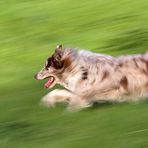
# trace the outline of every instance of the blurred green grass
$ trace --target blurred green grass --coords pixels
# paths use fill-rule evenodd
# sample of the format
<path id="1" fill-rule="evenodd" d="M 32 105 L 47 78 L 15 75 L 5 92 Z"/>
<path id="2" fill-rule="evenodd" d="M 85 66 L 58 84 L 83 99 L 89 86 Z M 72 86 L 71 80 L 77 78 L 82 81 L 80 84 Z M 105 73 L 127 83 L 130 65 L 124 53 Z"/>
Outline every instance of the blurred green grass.
<path id="1" fill-rule="evenodd" d="M 39 106 L 40 98 L 48 92 L 43 89 L 43 82 L 38 82 L 33 79 L 34 74 L 40 70 L 46 58 L 50 55 L 57 44 L 61 44 L 71 47 L 76 47 L 113 55 L 128 54 L 143 52 L 147 51 L 148 43 L 148 1 L 144 0 L 139 1 L 123 0 L 108 0 L 104 1 L 98 0 L 89 1 L 79 0 L 62 0 L 58 1 L 50 0 L 29 0 L 4 0 L 0 2 L 0 55 L 0 118 L 0 147 L 3 148 L 54 148 L 72 148 L 76 147 L 79 148 L 84 147 L 88 148 L 93 147 L 110 148 L 148 148 L 148 142 L 148 127 L 148 101 L 135 104 L 107 104 L 100 104 L 84 111 L 73 113 L 69 113 L 65 111 L 65 105 L 59 105 L 53 109 L 47 109 Z M 143 129 L 144 131 L 135 133 L 132 131 L 138 131 Z"/>

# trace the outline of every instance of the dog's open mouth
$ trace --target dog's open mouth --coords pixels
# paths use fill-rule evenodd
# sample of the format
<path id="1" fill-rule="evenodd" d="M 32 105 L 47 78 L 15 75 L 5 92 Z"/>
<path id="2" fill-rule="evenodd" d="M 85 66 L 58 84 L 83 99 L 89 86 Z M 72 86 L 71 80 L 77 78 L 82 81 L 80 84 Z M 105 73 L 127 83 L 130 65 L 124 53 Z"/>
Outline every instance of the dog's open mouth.
<path id="1" fill-rule="evenodd" d="M 55 80 L 56 79 L 52 76 L 48 77 L 48 80 L 44 85 L 45 88 L 49 88 L 53 83 Z"/>

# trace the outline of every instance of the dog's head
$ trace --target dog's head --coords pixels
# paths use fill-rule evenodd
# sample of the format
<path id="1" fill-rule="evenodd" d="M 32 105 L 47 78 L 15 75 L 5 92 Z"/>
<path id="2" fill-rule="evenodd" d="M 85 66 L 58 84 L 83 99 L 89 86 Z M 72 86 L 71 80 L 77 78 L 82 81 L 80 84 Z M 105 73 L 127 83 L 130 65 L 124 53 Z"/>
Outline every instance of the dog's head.
<path id="1" fill-rule="evenodd" d="M 59 80 L 59 79 L 57 75 L 63 68 L 64 66 L 64 61 L 62 60 L 63 52 L 64 52 L 62 48 L 62 45 L 58 45 L 55 50 L 54 54 L 50 57 L 47 60 L 42 70 L 35 75 L 35 79 L 40 80 L 44 80 L 42 79 L 48 78 L 48 80 L 45 84 L 45 86 L 44 84 L 45 88 L 50 88 L 54 86 Z"/>

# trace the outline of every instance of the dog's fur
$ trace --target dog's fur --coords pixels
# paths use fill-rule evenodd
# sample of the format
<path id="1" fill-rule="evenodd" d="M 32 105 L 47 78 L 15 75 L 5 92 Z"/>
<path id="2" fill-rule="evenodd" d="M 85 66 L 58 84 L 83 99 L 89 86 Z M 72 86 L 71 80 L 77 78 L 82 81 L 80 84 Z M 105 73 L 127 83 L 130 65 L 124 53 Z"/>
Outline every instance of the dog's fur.
<path id="1" fill-rule="evenodd" d="M 124 101 L 128 101 L 132 100 L 134 101 L 146 95 L 146 92 L 148 88 L 148 54 L 131 55 L 118 57 L 114 57 L 90 52 L 91 51 L 79 50 L 79 51 L 75 49 L 69 48 L 62 49 L 61 45 L 56 48 L 54 55 L 48 58 L 44 68 L 34 77 L 39 80 L 50 77 L 50 76 L 54 77 L 54 81 L 50 88 L 54 86 L 57 83 L 62 85 L 66 88 L 61 90 L 60 89 L 56 89 L 46 95 L 42 100 L 45 104 L 49 106 L 53 106 L 57 102 L 68 102 L 70 108 L 74 109 L 78 109 L 86 107 L 91 106 L 94 101 L 117 101 L 119 102 Z"/>

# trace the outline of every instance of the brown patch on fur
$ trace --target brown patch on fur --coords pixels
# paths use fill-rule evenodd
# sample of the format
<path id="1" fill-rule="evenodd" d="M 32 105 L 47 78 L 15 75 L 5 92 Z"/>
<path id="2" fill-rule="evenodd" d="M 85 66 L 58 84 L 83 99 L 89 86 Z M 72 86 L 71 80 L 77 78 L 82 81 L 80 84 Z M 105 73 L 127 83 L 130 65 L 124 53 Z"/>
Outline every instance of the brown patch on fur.
<path id="1" fill-rule="evenodd" d="M 126 91 L 128 88 L 128 81 L 126 76 L 124 76 L 121 78 L 120 84 Z"/>
<path id="2" fill-rule="evenodd" d="M 146 75 L 148 74 L 146 70 L 144 69 L 142 69 L 141 72 Z"/>
<path id="3" fill-rule="evenodd" d="M 123 63 L 119 63 L 119 67 L 123 67 Z"/>
<path id="4" fill-rule="evenodd" d="M 109 72 L 107 71 L 106 70 L 103 74 L 101 81 L 103 81 L 109 76 Z"/>
<path id="5" fill-rule="evenodd" d="M 139 67 L 135 58 L 133 58 L 133 61 L 137 69 Z"/>
<path id="6" fill-rule="evenodd" d="M 123 63 L 118 63 L 120 64 L 116 65 L 114 71 L 118 71 L 122 66 L 123 68 Z"/>
<path id="7" fill-rule="evenodd" d="M 68 58 L 64 59 L 64 68 L 67 68 L 71 66 L 72 62 L 70 59 L 71 58 Z"/>

